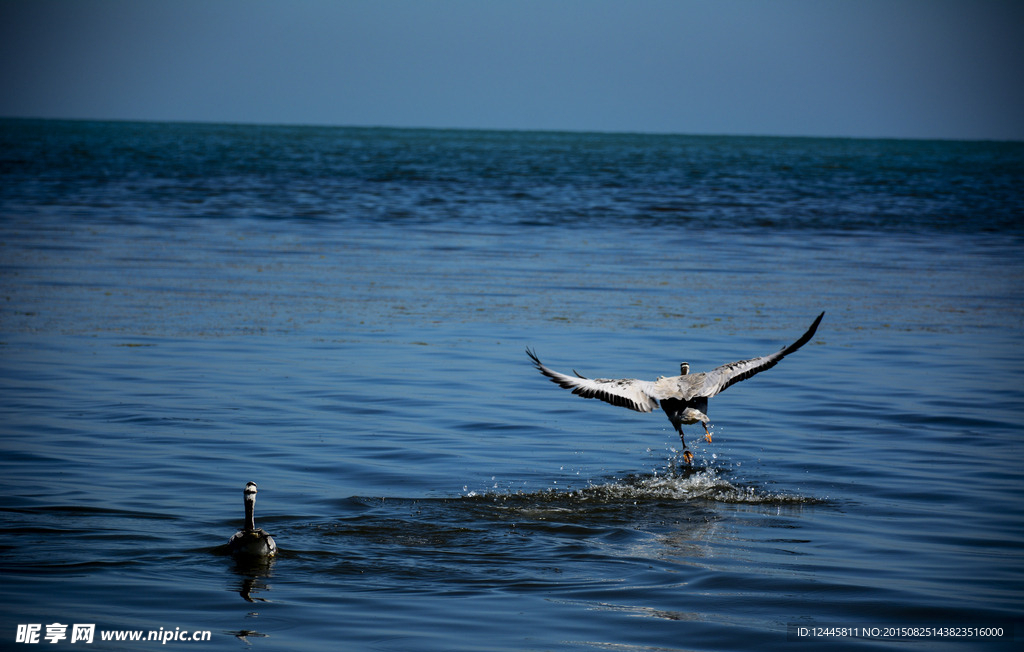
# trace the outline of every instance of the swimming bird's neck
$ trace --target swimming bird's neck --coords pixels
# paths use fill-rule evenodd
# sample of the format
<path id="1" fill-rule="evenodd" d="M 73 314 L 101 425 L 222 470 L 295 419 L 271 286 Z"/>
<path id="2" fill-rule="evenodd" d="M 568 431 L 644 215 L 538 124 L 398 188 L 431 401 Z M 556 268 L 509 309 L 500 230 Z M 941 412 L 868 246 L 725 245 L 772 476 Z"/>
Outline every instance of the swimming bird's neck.
<path id="1" fill-rule="evenodd" d="M 255 493 L 247 493 L 245 497 L 245 514 L 246 524 L 245 526 L 246 530 L 253 531 L 255 530 L 254 517 Z"/>

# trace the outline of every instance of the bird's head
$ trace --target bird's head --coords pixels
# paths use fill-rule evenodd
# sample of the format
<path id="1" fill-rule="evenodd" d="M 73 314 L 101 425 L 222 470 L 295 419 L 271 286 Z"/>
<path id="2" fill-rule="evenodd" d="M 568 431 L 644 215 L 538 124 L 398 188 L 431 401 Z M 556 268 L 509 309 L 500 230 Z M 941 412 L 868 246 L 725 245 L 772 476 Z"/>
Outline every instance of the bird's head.
<path id="1" fill-rule="evenodd" d="M 683 362 L 681 363 L 680 364 L 680 375 L 687 375 L 689 372 L 689 363 L 687 362 Z"/>

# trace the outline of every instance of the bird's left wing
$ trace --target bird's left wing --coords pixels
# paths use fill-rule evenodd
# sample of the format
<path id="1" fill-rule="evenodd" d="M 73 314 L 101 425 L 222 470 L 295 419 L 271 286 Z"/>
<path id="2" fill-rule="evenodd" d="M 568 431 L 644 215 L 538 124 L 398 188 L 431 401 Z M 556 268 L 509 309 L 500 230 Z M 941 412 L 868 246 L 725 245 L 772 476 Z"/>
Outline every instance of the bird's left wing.
<path id="1" fill-rule="evenodd" d="M 706 373 L 704 382 L 697 395 L 704 397 L 712 397 L 732 385 L 755 375 L 774 366 L 786 356 L 803 346 L 813 337 L 825 312 L 821 312 L 806 332 L 795 342 L 772 354 L 751 359 L 739 361 L 720 366 Z"/>
<path id="2" fill-rule="evenodd" d="M 534 352 L 527 348 L 526 352 L 541 373 L 562 388 L 571 389 L 573 393 L 585 398 L 595 398 L 614 405 L 641 412 L 650 412 L 659 407 L 658 401 L 647 392 L 652 390 L 653 383 L 634 379 L 590 379 L 579 375 L 569 376 L 550 369 L 542 364 Z"/>

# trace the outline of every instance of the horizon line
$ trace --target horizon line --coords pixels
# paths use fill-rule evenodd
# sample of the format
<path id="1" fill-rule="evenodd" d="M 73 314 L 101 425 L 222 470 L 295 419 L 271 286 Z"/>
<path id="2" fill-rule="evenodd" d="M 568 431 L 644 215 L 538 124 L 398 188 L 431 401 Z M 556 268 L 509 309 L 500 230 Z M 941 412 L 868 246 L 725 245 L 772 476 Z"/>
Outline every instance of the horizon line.
<path id="1" fill-rule="evenodd" d="M 688 137 L 705 138 L 756 138 L 885 141 L 922 141 L 996 143 L 1024 143 L 1024 138 L 985 138 L 902 136 L 866 136 L 750 133 L 650 131 L 638 130 L 599 130 L 595 129 L 500 127 L 402 126 L 379 124 L 334 124 L 314 122 L 234 121 L 203 119 L 100 118 L 23 116 L 13 115 L 0 115 L 0 121 L 14 121 L 150 124 L 168 124 L 255 127 L 304 128 L 315 129 L 345 129 L 468 132 L 500 132 L 551 134 Z"/>

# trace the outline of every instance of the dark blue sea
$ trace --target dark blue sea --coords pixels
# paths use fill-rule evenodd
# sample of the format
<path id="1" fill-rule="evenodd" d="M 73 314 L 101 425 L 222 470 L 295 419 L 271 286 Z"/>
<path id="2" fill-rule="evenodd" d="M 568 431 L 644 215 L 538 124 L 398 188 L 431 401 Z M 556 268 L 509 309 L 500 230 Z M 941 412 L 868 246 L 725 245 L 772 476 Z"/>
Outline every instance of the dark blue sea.
<path id="1" fill-rule="evenodd" d="M 1024 629 L 1024 143 L 374 129 L 0 120 L 0 649 L 153 650 L 160 642 L 101 641 L 101 631 L 210 632 L 210 641 L 170 641 L 168 650 L 604 650 L 1018 650 Z M 698 425 L 685 427 L 695 464 L 684 466 L 679 439 L 666 418 L 575 397 L 539 376 L 524 351 L 529 346 L 553 369 L 604 378 L 672 376 L 684 359 L 697 371 L 775 351 L 798 338 L 821 310 L 826 314 L 812 341 L 771 369 L 711 399 L 712 443 Z M 282 552 L 269 563 L 236 562 L 221 547 L 242 524 L 242 487 L 257 481 L 256 523 L 273 534 Z M 73 624 L 95 624 L 94 643 L 70 642 Z M 40 644 L 18 644 L 31 624 L 41 625 Z M 42 638 L 53 624 L 68 626 L 66 640 Z"/>

